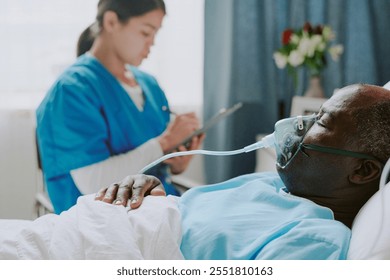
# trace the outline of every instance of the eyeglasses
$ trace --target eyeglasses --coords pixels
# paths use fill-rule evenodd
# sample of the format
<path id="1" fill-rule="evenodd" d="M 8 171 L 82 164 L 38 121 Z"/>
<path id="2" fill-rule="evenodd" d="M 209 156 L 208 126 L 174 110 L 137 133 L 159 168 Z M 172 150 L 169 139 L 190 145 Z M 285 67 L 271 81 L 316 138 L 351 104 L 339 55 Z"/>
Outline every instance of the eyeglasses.
<path id="1" fill-rule="evenodd" d="M 340 149 L 329 147 L 321 146 L 313 144 L 310 144 L 300 143 L 299 148 L 306 156 L 310 157 L 305 151 L 305 149 L 310 150 L 312 150 L 325 153 L 338 155 L 351 157 L 356 158 L 367 159 L 376 160 L 380 162 L 382 161 L 373 156 L 363 153 L 355 152 L 347 150 Z"/>

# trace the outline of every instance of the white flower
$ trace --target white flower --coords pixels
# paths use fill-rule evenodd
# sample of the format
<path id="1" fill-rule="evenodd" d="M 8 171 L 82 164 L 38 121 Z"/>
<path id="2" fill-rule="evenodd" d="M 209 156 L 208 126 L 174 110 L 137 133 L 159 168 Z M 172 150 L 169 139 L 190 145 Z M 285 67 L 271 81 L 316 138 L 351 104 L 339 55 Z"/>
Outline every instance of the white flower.
<path id="1" fill-rule="evenodd" d="M 305 58 L 300 51 L 296 50 L 293 50 L 288 57 L 288 62 L 291 66 L 296 67 L 302 64 L 303 63 Z"/>
<path id="2" fill-rule="evenodd" d="M 331 41 L 335 39 L 335 35 L 331 28 L 328 26 L 324 26 L 322 32 L 322 36 L 324 37 L 325 41 Z"/>
<path id="3" fill-rule="evenodd" d="M 295 33 L 291 35 L 290 39 L 290 43 L 298 45 L 297 44 L 299 43 L 300 39 L 300 37 L 296 34 Z"/>
<path id="4" fill-rule="evenodd" d="M 320 52 L 324 52 L 326 48 L 326 43 L 322 41 L 323 42 L 321 42 L 317 45 L 316 50 Z"/>
<path id="5" fill-rule="evenodd" d="M 323 37 L 320 35 L 316 34 L 311 37 L 311 42 L 313 50 L 314 48 L 313 55 L 315 50 L 322 52 L 325 50 L 326 45 L 324 41 L 323 42 Z"/>
<path id="6" fill-rule="evenodd" d="M 335 62 L 339 61 L 339 59 L 344 50 L 343 45 L 339 44 L 337 45 L 335 45 L 329 48 L 329 52 L 332 58 L 332 60 L 337 61 Z"/>
<path id="7" fill-rule="evenodd" d="M 287 63 L 287 59 L 288 59 L 286 55 L 283 55 L 283 54 L 279 52 L 275 52 L 273 55 L 273 57 L 278 68 L 281 69 L 285 68 L 285 67 Z"/>
<path id="8" fill-rule="evenodd" d="M 311 41 L 309 37 L 305 36 L 303 36 L 300 41 L 298 46 L 298 50 L 301 54 L 303 56 L 312 57 L 314 54 L 315 47 L 314 49 Z"/>

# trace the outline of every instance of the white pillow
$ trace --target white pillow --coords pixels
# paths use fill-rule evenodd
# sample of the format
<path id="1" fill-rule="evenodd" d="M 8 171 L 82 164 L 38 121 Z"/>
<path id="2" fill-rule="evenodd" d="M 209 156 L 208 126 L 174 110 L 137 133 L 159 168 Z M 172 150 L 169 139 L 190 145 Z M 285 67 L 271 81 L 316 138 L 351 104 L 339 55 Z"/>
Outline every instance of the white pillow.
<path id="1" fill-rule="evenodd" d="M 390 259 L 390 182 L 389 182 L 368 200 L 359 212 L 353 223 L 352 230 L 352 236 L 348 253 L 348 259 Z"/>
<path id="2" fill-rule="evenodd" d="M 352 234 L 347 259 L 390 259 L 390 182 L 385 185 L 385 183 L 388 179 L 390 164 L 390 159 L 389 159 L 383 170 L 380 182 L 380 190 L 369 199 L 356 216 L 352 228 Z M 383 86 L 383 87 L 390 90 L 390 81 Z"/>

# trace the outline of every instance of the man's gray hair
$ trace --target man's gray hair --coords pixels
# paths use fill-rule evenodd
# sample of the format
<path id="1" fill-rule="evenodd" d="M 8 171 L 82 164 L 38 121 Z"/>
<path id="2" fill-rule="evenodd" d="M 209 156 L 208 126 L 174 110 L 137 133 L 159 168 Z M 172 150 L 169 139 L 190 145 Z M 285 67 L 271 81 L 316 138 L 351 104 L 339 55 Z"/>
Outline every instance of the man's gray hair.
<path id="1" fill-rule="evenodd" d="M 355 117 L 357 129 L 357 135 L 358 139 L 356 139 L 362 151 L 372 155 L 379 159 L 385 164 L 390 157 L 390 91 L 389 94 L 389 98 L 383 100 L 360 108 L 356 112 L 356 117 Z M 363 87 L 363 91 L 365 91 L 364 86 Z"/>

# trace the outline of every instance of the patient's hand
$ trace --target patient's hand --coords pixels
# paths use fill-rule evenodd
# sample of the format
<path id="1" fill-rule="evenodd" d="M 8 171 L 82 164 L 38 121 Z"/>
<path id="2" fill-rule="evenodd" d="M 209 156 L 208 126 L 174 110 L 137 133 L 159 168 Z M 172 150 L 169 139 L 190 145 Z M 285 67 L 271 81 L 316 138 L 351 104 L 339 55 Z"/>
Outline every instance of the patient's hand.
<path id="1" fill-rule="evenodd" d="M 140 174 L 138 175 L 132 175 L 128 176 L 120 182 L 113 184 L 106 188 L 101 189 L 96 195 L 95 200 L 97 200 L 117 205 L 121 205 L 126 206 L 129 199 L 130 199 L 130 207 L 133 209 L 138 208 L 141 204 L 144 197 L 148 195 L 161 196 L 165 196 L 166 194 L 165 190 L 160 180 L 153 176 Z"/>

